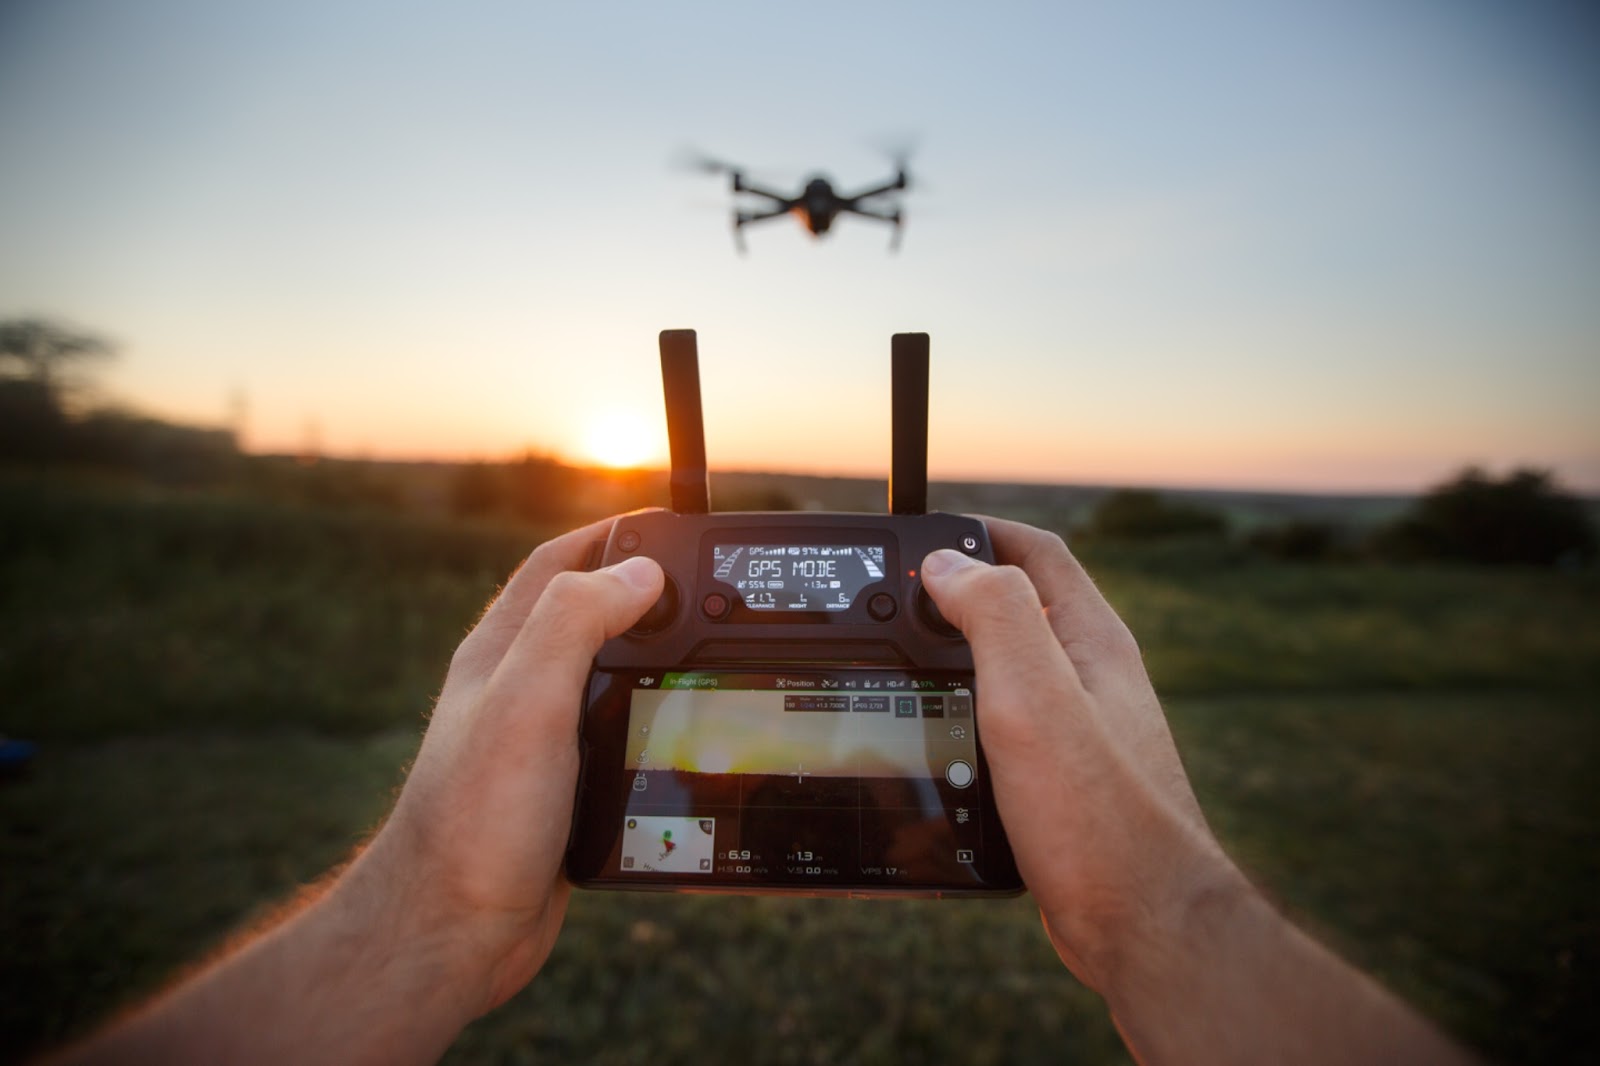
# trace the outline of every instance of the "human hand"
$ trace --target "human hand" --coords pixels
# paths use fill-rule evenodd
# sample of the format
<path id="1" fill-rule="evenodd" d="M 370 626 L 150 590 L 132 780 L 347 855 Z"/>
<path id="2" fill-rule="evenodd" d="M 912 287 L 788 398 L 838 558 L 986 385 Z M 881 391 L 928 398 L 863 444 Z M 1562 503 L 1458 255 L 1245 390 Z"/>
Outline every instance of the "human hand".
<path id="1" fill-rule="evenodd" d="M 663 575 L 655 561 L 637 557 L 593 573 L 575 572 L 592 544 L 607 537 L 610 519 L 548 541 L 531 554 L 456 651 L 421 748 L 390 818 L 357 866 L 377 869 L 375 880 L 392 879 L 406 895 L 411 937 L 433 953 L 451 980 L 461 982 L 461 1006 L 468 1019 L 493 1008 L 523 987 L 543 963 L 555 941 L 571 890 L 560 872 L 570 826 L 578 766 L 577 733 L 583 687 L 599 646 L 637 621 L 662 591 Z"/>
<path id="2" fill-rule="evenodd" d="M 1025 883 L 1039 903 L 1051 940 L 1065 963 L 1088 985 L 1106 993 L 1128 953 L 1146 947 L 1209 893 L 1242 886 L 1242 879 L 1212 839 L 1185 773 L 1133 637 L 1059 537 L 1021 524 L 985 518 L 1000 565 L 990 566 L 949 550 L 932 553 L 923 563 L 922 578 L 942 613 L 966 635 L 973 648 L 979 689 L 979 723 L 1001 815 Z"/>
<path id="3" fill-rule="evenodd" d="M 539 546 L 456 651 L 415 764 L 386 824 L 350 865 L 318 890 L 306 894 L 271 925 L 242 939 L 220 959 L 66 1053 L 66 1062 L 432 1062 L 469 1021 L 512 996 L 539 969 L 554 943 L 570 891 L 560 875 L 578 770 L 577 729 L 583 686 L 600 644 L 635 623 L 659 595 L 664 578 L 656 562 L 639 557 L 594 573 L 572 573 L 611 526 L 607 519 Z"/>
<path id="4" fill-rule="evenodd" d="M 981 690 L 979 716 L 999 807 L 1021 871 L 1062 960 L 1105 998 L 1134 1056 L 1148 1062 L 1467 1062 L 1467 1056 L 1419 1017 L 1285 922 L 1244 881 L 1207 831 L 1131 636 L 1057 537 L 1011 523 L 988 520 L 1000 567 L 941 550 L 924 560 L 923 577 L 942 612 L 969 636 Z M 583 685 L 599 645 L 637 621 L 660 593 L 660 566 L 640 557 L 596 573 L 570 573 L 609 526 L 601 521 L 535 550 L 457 651 L 415 765 L 387 824 L 329 888 L 203 970 L 64 1054 L 67 1062 L 426 1062 L 436 1060 L 468 1021 L 510 997 L 538 971 L 553 945 L 570 891 L 560 876 L 577 774 L 577 723 Z"/>
<path id="5" fill-rule="evenodd" d="M 1134 639 L 1059 537 L 1015 523 L 986 519 L 1000 565 L 990 566 L 947 549 L 930 554 L 922 565 L 923 579 L 943 615 L 964 632 L 973 648 L 979 689 L 978 719 L 1001 815 L 1023 879 L 1039 903 L 1048 934 L 1062 959 L 1086 984 L 1103 994 L 1134 1058 L 1144 1062 L 1468 1062 L 1471 1057 L 1398 1000 L 1288 923 L 1247 881 L 1211 836 L 1184 772 Z"/>

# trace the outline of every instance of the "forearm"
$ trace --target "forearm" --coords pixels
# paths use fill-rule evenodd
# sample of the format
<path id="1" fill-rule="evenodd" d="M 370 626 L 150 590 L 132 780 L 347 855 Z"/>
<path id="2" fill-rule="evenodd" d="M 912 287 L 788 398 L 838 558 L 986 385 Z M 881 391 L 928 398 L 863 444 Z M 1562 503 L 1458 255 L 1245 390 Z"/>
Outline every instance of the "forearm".
<path id="1" fill-rule="evenodd" d="M 1150 930 L 1127 955 L 1105 991 L 1112 1016 L 1134 1056 L 1143 1063 L 1229 1063 L 1451 1063 L 1472 1061 L 1471 1057 L 1410 1008 L 1294 927 L 1231 867 L 1198 889 L 1165 929 Z"/>
<path id="2" fill-rule="evenodd" d="M 923 562 L 923 580 L 942 611 L 970 640 L 984 698 L 980 716 L 996 797 L 1022 875 L 1040 906 L 1053 943 L 1073 973 L 1104 996 L 1131 1051 L 1142 1061 L 1158 1063 L 1461 1062 L 1469 1058 L 1410 1009 L 1292 927 L 1251 887 L 1209 833 L 1132 635 L 1058 537 L 1012 523 L 987 519 L 1001 566 L 988 566 L 952 550 L 933 552 Z"/>
<path id="3" fill-rule="evenodd" d="M 361 856 L 332 885 L 280 923 L 61 1058 L 64 1063 L 208 1062 L 213 1063 L 395 1063 L 436 1061 L 474 1013 L 483 990 L 463 987 L 456 959 L 459 948 L 434 933 L 415 905 L 416 895 L 375 856 Z"/>
<path id="4" fill-rule="evenodd" d="M 329 888 L 283 920 L 61 1057 L 64 1062 L 403 1063 L 436 1061 L 467 1023 L 517 993 L 543 965 L 559 932 L 570 890 L 560 875 L 578 769 L 577 724 L 583 688 L 600 644 L 630 628 L 659 597 L 664 578 L 658 564 L 641 556 L 594 573 L 578 573 L 593 544 L 609 533 L 609 519 L 554 539 L 534 551 L 456 651 L 420 751 L 385 828 Z"/>

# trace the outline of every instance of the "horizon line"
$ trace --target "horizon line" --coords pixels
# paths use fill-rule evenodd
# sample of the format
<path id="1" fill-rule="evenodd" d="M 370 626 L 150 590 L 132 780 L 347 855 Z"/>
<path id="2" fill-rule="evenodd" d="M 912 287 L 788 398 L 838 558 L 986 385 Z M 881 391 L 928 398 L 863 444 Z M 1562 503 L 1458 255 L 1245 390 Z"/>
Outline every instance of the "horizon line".
<path id="1" fill-rule="evenodd" d="M 1368 499 L 1415 498 L 1473 468 L 1497 473 L 1485 464 L 1465 462 L 1453 466 L 1453 473 L 1413 488 L 1329 488 L 1270 486 L 1260 484 L 1129 481 L 1083 481 L 1042 479 L 1035 476 L 928 476 L 929 484 L 955 485 L 1019 486 L 1112 492 L 1122 490 L 1140 490 L 1180 493 Z M 409 465 L 453 466 L 509 464 L 530 457 L 601 475 L 670 475 L 670 466 L 653 464 L 633 467 L 609 467 L 531 448 L 520 453 L 495 458 L 451 457 L 383 456 L 322 452 L 309 456 L 302 452 L 274 451 L 240 451 L 254 457 L 305 462 L 307 460 L 404 466 Z M 870 475 L 857 472 L 805 471 L 713 466 L 708 469 L 711 475 L 875 482 L 887 485 L 889 475 Z M 1600 506 L 1600 486 L 1569 486 L 1557 480 L 1557 486 L 1591 504 Z M 1554 474 L 1553 468 L 1534 464 L 1507 464 L 1505 473 L 1525 468 Z"/>

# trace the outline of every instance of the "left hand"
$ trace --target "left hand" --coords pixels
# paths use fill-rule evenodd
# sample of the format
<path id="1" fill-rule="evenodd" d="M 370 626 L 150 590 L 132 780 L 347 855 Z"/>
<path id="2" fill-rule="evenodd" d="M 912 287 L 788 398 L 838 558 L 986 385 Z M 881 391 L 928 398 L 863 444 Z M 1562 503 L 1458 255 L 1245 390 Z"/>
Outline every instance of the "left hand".
<path id="1" fill-rule="evenodd" d="M 391 817 L 351 873 L 401 895 L 408 928 L 398 934 L 441 967 L 441 978 L 458 982 L 463 1013 L 474 1017 L 504 1002 L 532 978 L 553 948 L 571 890 L 562 875 L 578 769 L 577 735 L 582 694 L 593 659 L 604 640 L 620 634 L 640 618 L 662 590 L 663 574 L 656 562 L 639 556 L 594 573 L 575 572 L 593 543 L 608 536 L 610 518 L 550 541 L 533 552 L 456 651 L 421 748 Z"/>

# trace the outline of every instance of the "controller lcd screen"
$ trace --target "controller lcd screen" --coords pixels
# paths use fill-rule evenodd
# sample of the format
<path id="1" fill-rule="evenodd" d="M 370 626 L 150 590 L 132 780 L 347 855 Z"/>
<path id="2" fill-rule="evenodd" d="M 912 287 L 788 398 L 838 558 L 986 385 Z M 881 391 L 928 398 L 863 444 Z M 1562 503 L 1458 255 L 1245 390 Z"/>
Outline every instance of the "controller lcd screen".
<path id="1" fill-rule="evenodd" d="M 868 671 L 791 674 L 699 671 L 630 679 L 622 773 L 617 780 L 625 795 L 608 877 L 653 879 L 672 874 L 677 882 L 790 886 L 866 885 L 887 888 L 938 885 L 985 889 L 986 848 L 1010 858 L 996 821 L 985 813 L 987 786 L 979 755 L 971 678 Z"/>
<path id="2" fill-rule="evenodd" d="M 886 578 L 885 546 L 881 545 L 755 544 L 713 544 L 712 549 L 712 570 L 714 579 L 734 586 L 745 606 L 756 611 L 843 611 L 849 608 L 862 588 Z"/>

